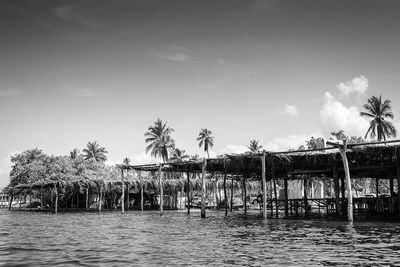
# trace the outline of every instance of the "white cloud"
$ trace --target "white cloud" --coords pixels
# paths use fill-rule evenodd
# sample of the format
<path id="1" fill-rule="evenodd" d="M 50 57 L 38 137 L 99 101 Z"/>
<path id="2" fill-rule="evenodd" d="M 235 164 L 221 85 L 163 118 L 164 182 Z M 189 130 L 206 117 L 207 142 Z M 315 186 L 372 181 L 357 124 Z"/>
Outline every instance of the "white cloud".
<path id="1" fill-rule="evenodd" d="M 347 97 L 351 94 L 356 92 L 357 96 L 362 96 L 367 90 L 369 85 L 368 84 L 368 80 L 365 76 L 361 75 L 359 77 L 355 77 L 355 78 L 344 83 L 342 82 L 336 85 L 337 88 L 340 92 L 342 97 Z"/>
<path id="2" fill-rule="evenodd" d="M 218 155 L 231 154 L 239 154 L 244 153 L 249 151 L 248 147 L 247 147 L 243 145 L 232 145 L 230 144 L 219 150 L 218 150 L 216 154 Z"/>
<path id="3" fill-rule="evenodd" d="M 285 104 L 285 112 L 291 116 L 295 117 L 298 116 L 298 111 L 296 107 L 297 106 Z"/>
<path id="4" fill-rule="evenodd" d="M 305 141 L 309 140 L 312 136 L 317 137 L 321 137 L 321 133 L 317 132 L 318 133 L 306 134 L 295 135 L 291 135 L 284 137 L 278 137 L 271 141 L 265 145 L 265 150 L 268 151 L 272 151 L 276 152 L 281 151 L 287 151 L 290 149 L 296 149 L 300 146 L 305 144 Z"/>
<path id="5" fill-rule="evenodd" d="M 181 63 L 189 61 L 193 59 L 193 58 L 186 53 L 182 52 L 168 52 L 152 51 L 153 54 L 163 59 L 175 62 Z M 183 49 L 181 48 L 173 48 L 174 50 L 177 49 Z"/>
<path id="6" fill-rule="evenodd" d="M 359 109 L 356 106 L 346 107 L 344 105 L 328 92 L 326 92 L 324 96 L 324 105 L 320 113 L 320 115 L 323 133 L 329 136 L 331 131 L 343 130 L 348 135 L 352 135 L 363 136 L 368 128 L 369 124 L 368 121 L 361 117 Z"/>
<path id="7" fill-rule="evenodd" d="M 12 97 L 20 94 L 20 90 L 16 89 L 1 89 L 0 92 L 0 97 Z"/>

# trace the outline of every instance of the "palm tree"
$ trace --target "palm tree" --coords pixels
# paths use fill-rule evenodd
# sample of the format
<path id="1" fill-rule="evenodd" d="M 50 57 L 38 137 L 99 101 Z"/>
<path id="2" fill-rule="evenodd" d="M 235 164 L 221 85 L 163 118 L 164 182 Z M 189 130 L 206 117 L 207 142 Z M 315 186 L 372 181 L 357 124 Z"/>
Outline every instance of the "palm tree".
<path id="1" fill-rule="evenodd" d="M 387 121 L 386 119 L 393 119 L 394 116 L 391 110 L 391 101 L 388 99 L 382 102 L 382 95 L 378 98 L 375 96 L 373 96 L 366 101 L 369 102 L 362 107 L 367 111 L 365 112 L 360 112 L 360 115 L 367 117 L 371 119 L 370 126 L 365 135 L 365 139 L 369 134 L 372 139 L 377 136 L 379 142 L 383 140 L 386 141 L 386 139 L 392 137 L 396 137 L 397 132 L 392 122 Z"/>
<path id="2" fill-rule="evenodd" d="M 79 155 L 80 152 L 79 149 L 75 148 L 74 150 L 70 152 L 70 159 L 76 159 Z"/>
<path id="3" fill-rule="evenodd" d="M 213 146 L 213 142 L 214 138 L 211 131 L 205 128 L 200 130 L 199 137 L 195 140 L 199 141 L 199 147 L 202 147 L 204 144 L 204 151 L 207 152 L 207 155 L 209 159 L 209 148 L 212 148 Z"/>
<path id="4" fill-rule="evenodd" d="M 175 130 L 167 126 L 167 122 L 163 123 L 162 120 L 158 119 L 153 126 L 149 126 L 148 131 L 143 135 L 146 137 L 145 142 L 150 144 L 146 148 L 146 153 L 151 152 L 151 156 L 156 158 L 158 157 L 162 158 L 163 162 L 168 161 L 168 153 L 175 148 L 175 141 L 171 138 L 170 134 Z"/>
<path id="5" fill-rule="evenodd" d="M 105 154 L 108 153 L 105 148 L 100 146 L 96 141 L 93 142 L 88 142 L 87 147 L 88 148 L 83 149 L 83 152 L 86 160 L 89 159 L 93 159 L 98 162 L 103 162 L 107 160 L 107 158 Z"/>
<path id="6" fill-rule="evenodd" d="M 173 151 L 171 156 L 170 159 L 171 162 L 181 162 L 187 159 L 189 159 L 189 156 L 185 154 L 185 150 L 181 150 L 177 148 L 176 147 Z"/>
<path id="7" fill-rule="evenodd" d="M 252 140 L 251 139 L 250 144 L 248 147 L 251 153 L 255 154 L 259 152 L 263 147 L 261 144 L 260 146 L 257 140 Z"/>

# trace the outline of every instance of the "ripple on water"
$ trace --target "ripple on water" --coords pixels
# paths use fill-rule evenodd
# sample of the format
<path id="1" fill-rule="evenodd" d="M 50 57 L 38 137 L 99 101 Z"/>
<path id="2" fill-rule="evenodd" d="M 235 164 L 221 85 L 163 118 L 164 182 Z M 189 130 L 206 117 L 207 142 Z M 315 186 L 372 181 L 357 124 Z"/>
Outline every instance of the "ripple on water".
<path id="1" fill-rule="evenodd" d="M 343 222 L 292 220 L 269 220 L 265 222 L 258 216 L 245 216 L 235 213 L 224 219 L 224 212 L 209 212 L 206 219 L 200 219 L 197 212 L 190 216 L 177 212 L 166 212 L 162 217 L 156 212 L 142 212 L 131 211 L 123 216 L 117 212 L 91 213 L 50 214 L 46 213 L 10 212 L 1 210 L 0 223 L 0 262 L 8 266 L 18 265 L 63 266 L 77 265 L 85 266 L 134 265 L 212 265 L 289 266 L 293 265 L 356 266 L 395 265 L 400 263 L 400 226 L 396 223 L 357 223 L 353 225 Z"/>

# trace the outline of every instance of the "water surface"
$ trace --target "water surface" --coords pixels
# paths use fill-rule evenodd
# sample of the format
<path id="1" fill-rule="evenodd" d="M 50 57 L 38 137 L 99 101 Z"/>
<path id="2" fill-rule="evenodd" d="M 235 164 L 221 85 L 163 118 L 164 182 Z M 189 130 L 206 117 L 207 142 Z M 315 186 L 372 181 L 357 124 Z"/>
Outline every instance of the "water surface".
<path id="1" fill-rule="evenodd" d="M 357 222 L 352 225 L 346 222 L 318 220 L 298 220 L 270 219 L 264 222 L 259 215 L 245 216 L 237 212 L 224 219 L 224 212 L 207 212 L 207 219 L 201 219 L 198 212 L 188 216 L 182 212 L 167 211 L 162 217 L 156 212 L 130 211 L 122 216 L 119 212 L 105 212 L 101 214 L 90 212 L 53 214 L 49 213 L 8 211 L 0 210 L 0 266 L 71 266 L 75 265 L 88 266 L 116 266 L 120 265 L 141 266 L 170 265 L 217 265 L 288 266 L 298 265 L 307 266 L 400 266 L 400 223 L 364 222 Z"/>

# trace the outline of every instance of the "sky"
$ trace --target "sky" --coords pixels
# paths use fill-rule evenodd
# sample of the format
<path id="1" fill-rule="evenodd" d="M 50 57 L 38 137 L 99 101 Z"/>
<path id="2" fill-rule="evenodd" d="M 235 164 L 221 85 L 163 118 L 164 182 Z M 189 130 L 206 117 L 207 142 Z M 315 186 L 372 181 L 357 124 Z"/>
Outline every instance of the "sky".
<path id="1" fill-rule="evenodd" d="M 311 136 L 329 138 L 332 131 L 344 130 L 347 135 L 365 135 L 369 122 L 359 116 L 363 104 L 373 95 L 391 99 L 395 118 L 393 123 L 400 131 L 400 95 L 399 91 L 400 65 L 400 1 L 338 0 L 333 1 L 319 0 L 252 0 L 160 0 L 116 1 L 94 0 L 69 1 L 49 0 L 3 0 L 0 4 L 0 185 L 5 186 L 9 182 L 10 155 L 36 147 L 51 155 L 66 155 L 75 148 L 82 150 L 89 141 L 96 141 L 108 150 L 108 164 L 120 163 L 127 156 L 133 165 L 154 162 L 145 152 L 144 133 L 159 117 L 175 130 L 173 134 L 177 147 L 191 154 L 207 155 L 197 146 L 196 138 L 201 128 L 211 129 L 215 138 L 211 156 L 227 153 L 242 153 L 253 139 L 258 140 L 266 150 L 279 151 L 296 148 Z"/>

